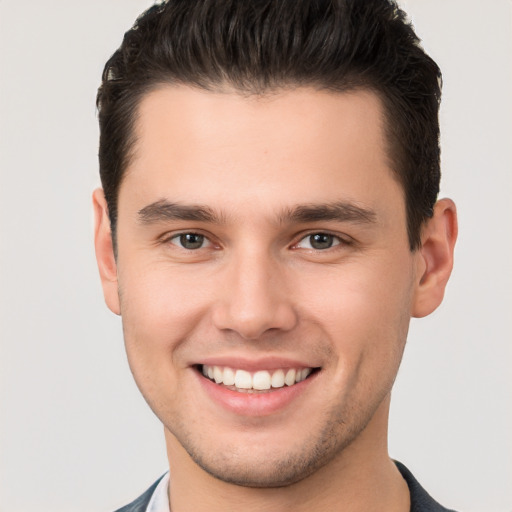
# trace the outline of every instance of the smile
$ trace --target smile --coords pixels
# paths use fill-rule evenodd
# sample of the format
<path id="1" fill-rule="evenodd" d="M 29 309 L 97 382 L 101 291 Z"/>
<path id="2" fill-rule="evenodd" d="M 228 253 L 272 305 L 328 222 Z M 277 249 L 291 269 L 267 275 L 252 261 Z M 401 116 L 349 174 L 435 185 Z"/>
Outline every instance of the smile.
<path id="1" fill-rule="evenodd" d="M 219 366 L 207 365 L 203 365 L 199 368 L 204 376 L 216 384 L 225 386 L 234 391 L 249 393 L 261 391 L 267 391 L 273 388 L 281 388 L 285 386 L 292 386 L 306 379 L 315 370 L 312 368 L 293 368 L 277 369 L 269 371 L 265 370 L 250 372 L 245 370 Z"/>

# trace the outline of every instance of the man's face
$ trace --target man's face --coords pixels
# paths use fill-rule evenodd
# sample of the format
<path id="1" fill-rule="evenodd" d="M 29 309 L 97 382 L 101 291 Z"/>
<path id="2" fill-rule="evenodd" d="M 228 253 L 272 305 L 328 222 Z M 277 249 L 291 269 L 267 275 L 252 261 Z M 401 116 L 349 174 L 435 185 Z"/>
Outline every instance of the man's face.
<path id="1" fill-rule="evenodd" d="M 121 185 L 119 197 L 117 270 L 119 295 L 108 300 L 112 309 L 121 311 L 129 363 L 140 390 L 167 430 L 167 442 L 181 445 L 197 464 L 222 480 L 255 486 L 283 485 L 300 480 L 322 466 L 339 459 L 364 439 L 364 433 L 373 428 L 383 439 L 389 394 L 404 348 L 417 283 L 418 256 L 409 250 L 403 192 L 392 172 L 386 155 L 381 104 L 370 92 L 328 93 L 303 88 L 262 97 L 244 97 L 233 92 L 215 93 L 168 85 L 147 95 L 140 105 L 134 158 Z"/>

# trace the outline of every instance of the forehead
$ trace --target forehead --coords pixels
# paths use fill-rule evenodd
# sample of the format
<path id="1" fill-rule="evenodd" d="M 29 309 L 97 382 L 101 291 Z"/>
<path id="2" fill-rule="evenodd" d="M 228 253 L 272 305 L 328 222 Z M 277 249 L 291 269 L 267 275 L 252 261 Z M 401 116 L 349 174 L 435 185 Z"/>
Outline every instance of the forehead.
<path id="1" fill-rule="evenodd" d="M 379 202 L 384 203 L 386 190 L 401 199 L 401 190 L 388 163 L 383 125 L 383 108 L 377 95 L 368 91 L 337 93 L 300 88 L 259 96 L 244 96 L 234 91 L 212 92 L 185 86 L 163 86 L 146 95 L 141 101 L 135 126 L 136 139 L 133 157 L 120 190 L 120 200 L 127 195 L 141 203 L 164 198 L 186 202 L 237 208 L 262 205 L 267 209 L 302 203 L 332 202 L 342 199 L 364 204 L 374 209 Z"/>

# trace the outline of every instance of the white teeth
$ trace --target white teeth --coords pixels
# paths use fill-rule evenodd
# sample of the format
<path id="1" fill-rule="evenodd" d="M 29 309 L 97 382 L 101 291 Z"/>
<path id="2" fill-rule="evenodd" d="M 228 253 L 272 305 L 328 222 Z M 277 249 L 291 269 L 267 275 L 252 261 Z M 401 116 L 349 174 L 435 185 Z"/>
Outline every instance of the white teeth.
<path id="1" fill-rule="evenodd" d="M 242 389 L 250 389 L 253 387 L 252 378 L 251 374 L 249 372 L 242 370 L 237 370 L 235 374 L 235 387 Z"/>
<path id="2" fill-rule="evenodd" d="M 216 383 L 222 383 L 223 381 L 223 371 L 220 367 L 216 366 L 214 368 L 213 376 L 214 374 L 214 379 Z"/>
<path id="3" fill-rule="evenodd" d="M 284 371 L 282 370 L 278 370 L 273 373 L 271 380 L 271 386 L 274 388 L 278 388 L 283 387 L 285 382 L 285 378 Z"/>
<path id="4" fill-rule="evenodd" d="M 240 389 L 247 390 L 251 389 L 263 391 L 273 388 L 282 388 L 284 385 L 291 386 L 304 380 L 311 374 L 313 368 L 305 368 L 297 369 L 293 368 L 287 369 L 278 369 L 273 371 L 261 370 L 252 374 L 244 370 L 237 370 L 227 367 L 202 365 L 202 371 L 203 375 L 218 384 L 222 384 Z"/>
<path id="5" fill-rule="evenodd" d="M 259 371 L 254 374 L 253 379 L 253 388 L 259 390 L 266 390 L 271 388 L 271 377 L 268 371 Z"/>
<path id="6" fill-rule="evenodd" d="M 230 368 L 224 368 L 223 384 L 227 386 L 236 384 L 235 383 L 235 372 Z"/>
<path id="7" fill-rule="evenodd" d="M 304 368 L 302 371 L 302 380 L 304 380 L 311 374 L 312 370 L 312 368 Z"/>
<path id="8" fill-rule="evenodd" d="M 309 368 L 304 368 L 304 369 L 297 371 L 296 374 L 295 380 L 296 382 L 300 382 L 306 379 L 309 374 L 310 374 L 312 370 Z"/>
<path id="9" fill-rule="evenodd" d="M 289 369 L 286 374 L 285 379 L 285 383 L 288 387 L 289 386 L 293 385 L 296 381 L 295 382 L 296 374 L 296 370 L 294 369 Z"/>

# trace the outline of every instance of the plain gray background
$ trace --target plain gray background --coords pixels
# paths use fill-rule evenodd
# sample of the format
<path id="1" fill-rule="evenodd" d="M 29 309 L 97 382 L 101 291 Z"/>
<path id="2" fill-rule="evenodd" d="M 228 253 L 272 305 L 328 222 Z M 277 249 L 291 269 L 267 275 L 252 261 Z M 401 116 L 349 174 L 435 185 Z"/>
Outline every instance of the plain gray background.
<path id="1" fill-rule="evenodd" d="M 90 191 L 98 185 L 95 95 L 103 65 L 139 13 L 153 2 L 149 0 L 0 0 L 0 432 L 0 511 L 5 512 L 44 511 L 61 512 L 111 511 L 141 493 L 166 467 L 162 429 L 138 393 L 125 361 L 120 322 L 104 305 L 93 253 Z M 425 47 L 444 70 L 444 94 L 442 110 L 443 183 L 441 195 L 453 197 L 459 208 L 460 236 L 456 254 L 456 266 L 443 306 L 429 318 L 413 321 L 403 365 L 396 384 L 390 422 L 390 454 L 409 466 L 423 485 L 445 505 L 469 512 L 512 511 L 512 273 L 511 269 L 512 239 L 512 3 L 508 0 L 403 0 Z"/>

